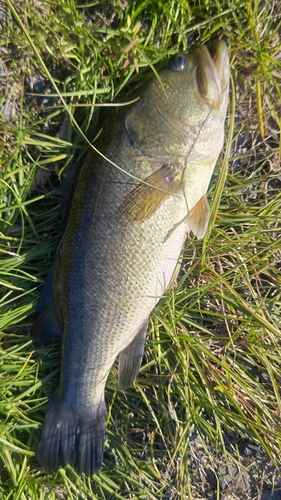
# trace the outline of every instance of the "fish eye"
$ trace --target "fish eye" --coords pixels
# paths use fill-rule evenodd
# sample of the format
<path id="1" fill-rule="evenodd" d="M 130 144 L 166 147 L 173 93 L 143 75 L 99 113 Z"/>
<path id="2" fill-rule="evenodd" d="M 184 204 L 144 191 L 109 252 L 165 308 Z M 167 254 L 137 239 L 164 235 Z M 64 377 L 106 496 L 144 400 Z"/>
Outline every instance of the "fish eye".
<path id="1" fill-rule="evenodd" d="M 184 70 L 187 64 L 187 60 L 186 55 L 182 54 L 177 54 L 173 59 L 170 66 L 170 70 L 175 71 L 180 71 Z"/>

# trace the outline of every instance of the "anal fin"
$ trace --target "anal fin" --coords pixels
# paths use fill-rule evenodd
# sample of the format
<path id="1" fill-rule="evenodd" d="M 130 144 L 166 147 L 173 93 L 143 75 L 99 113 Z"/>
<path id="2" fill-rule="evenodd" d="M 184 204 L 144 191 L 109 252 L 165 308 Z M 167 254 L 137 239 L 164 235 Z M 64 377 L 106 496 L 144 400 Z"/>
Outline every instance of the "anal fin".
<path id="1" fill-rule="evenodd" d="M 120 389 L 124 390 L 132 384 L 137 375 L 140 368 L 143 356 L 145 343 L 148 324 L 148 320 L 146 320 L 141 326 L 138 331 L 134 338 L 127 348 L 119 353 L 118 378 L 118 384 Z"/>

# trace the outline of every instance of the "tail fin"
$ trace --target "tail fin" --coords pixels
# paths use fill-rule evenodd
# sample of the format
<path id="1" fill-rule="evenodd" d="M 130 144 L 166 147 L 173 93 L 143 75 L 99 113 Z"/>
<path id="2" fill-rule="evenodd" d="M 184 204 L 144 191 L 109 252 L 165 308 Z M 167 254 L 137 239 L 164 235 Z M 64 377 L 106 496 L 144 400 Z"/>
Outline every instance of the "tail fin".
<path id="1" fill-rule="evenodd" d="M 79 474 L 83 473 L 88 476 L 93 475 L 100 467 L 102 463 L 104 446 L 106 415 L 106 409 L 103 397 L 98 406 L 91 409 L 88 408 L 85 410 L 74 407 L 69 407 L 61 402 L 55 394 L 50 401 L 43 429 L 41 440 L 39 444 L 36 456 L 37 460 L 45 470 L 50 471 L 56 470 L 60 467 L 64 467 L 69 463 L 73 463 L 75 469 Z"/>

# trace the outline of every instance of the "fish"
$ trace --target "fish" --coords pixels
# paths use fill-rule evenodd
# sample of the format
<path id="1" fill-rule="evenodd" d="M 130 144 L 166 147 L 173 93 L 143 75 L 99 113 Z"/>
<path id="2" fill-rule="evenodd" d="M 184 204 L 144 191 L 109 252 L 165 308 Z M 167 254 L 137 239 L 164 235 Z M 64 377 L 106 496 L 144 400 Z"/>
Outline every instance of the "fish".
<path id="1" fill-rule="evenodd" d="M 38 305 L 35 327 L 41 341 L 51 340 L 55 335 L 62 335 L 61 362 L 59 386 L 50 399 L 36 456 L 43 470 L 52 471 L 71 463 L 79 474 L 91 476 L 102 466 L 106 428 L 105 386 L 110 369 L 119 355 L 118 384 L 122 392 L 134 382 L 142 362 L 150 314 L 169 286 L 188 232 L 192 231 L 199 239 L 204 236 L 208 224 L 210 210 L 206 195 L 216 161 L 223 145 L 229 89 L 229 58 L 227 46 L 223 40 L 217 40 L 209 46 L 201 45 L 185 53 L 175 55 L 166 67 L 160 70 L 158 78 L 154 75 L 138 93 L 139 99 L 129 106 L 114 108 L 109 114 L 95 145 L 102 155 L 91 149 L 79 172 L 60 249 L 47 279 Z"/>

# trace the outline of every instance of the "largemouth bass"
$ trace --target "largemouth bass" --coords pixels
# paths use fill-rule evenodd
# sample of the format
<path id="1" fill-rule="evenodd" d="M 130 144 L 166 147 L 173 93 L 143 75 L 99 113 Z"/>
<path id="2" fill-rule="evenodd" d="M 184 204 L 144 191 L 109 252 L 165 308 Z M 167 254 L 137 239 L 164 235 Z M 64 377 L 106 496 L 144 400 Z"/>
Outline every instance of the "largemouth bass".
<path id="1" fill-rule="evenodd" d="M 188 231 L 192 230 L 199 239 L 204 236 L 209 218 L 209 208 L 206 193 L 218 155 L 222 147 L 229 86 L 229 57 L 224 41 L 216 41 L 209 50 L 204 46 L 174 57 L 168 68 L 160 70 L 161 85 L 156 77 L 152 78 L 140 93 L 140 99 L 131 105 L 112 111 L 96 144 L 97 148 L 110 160 L 122 168 L 124 173 L 92 150 L 79 173 L 61 249 L 43 290 L 36 327 L 40 329 L 42 340 L 61 333 L 63 338 L 60 382 L 57 391 L 50 401 L 36 458 L 45 470 L 55 470 L 71 462 L 79 473 L 91 475 L 101 467 L 104 446 L 106 414 L 104 391 L 110 368 L 119 354 L 118 380 L 120 389 L 125 390 L 134 380 L 141 365 L 150 313 L 164 293 L 170 282 Z"/>

